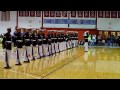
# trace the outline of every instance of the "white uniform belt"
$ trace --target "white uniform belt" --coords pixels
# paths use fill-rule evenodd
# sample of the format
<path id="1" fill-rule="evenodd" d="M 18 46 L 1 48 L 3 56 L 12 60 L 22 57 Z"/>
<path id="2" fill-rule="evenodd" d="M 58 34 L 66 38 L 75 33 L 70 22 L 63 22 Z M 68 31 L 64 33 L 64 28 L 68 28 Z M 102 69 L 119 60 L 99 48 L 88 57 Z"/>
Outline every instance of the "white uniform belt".
<path id="1" fill-rule="evenodd" d="M 35 41 L 37 40 L 33 40 L 31 41 Z"/>
<path id="2" fill-rule="evenodd" d="M 45 40 L 47 39 L 42 39 Z"/>
<path id="3" fill-rule="evenodd" d="M 12 43 L 12 41 L 5 41 L 8 43 Z"/>
<path id="4" fill-rule="evenodd" d="M 18 42 L 22 42 L 22 40 L 17 40 Z"/>
<path id="5" fill-rule="evenodd" d="M 25 39 L 26 41 L 30 41 L 30 39 Z"/>
<path id="6" fill-rule="evenodd" d="M 47 39 L 50 40 L 52 39 Z"/>
<path id="7" fill-rule="evenodd" d="M 43 41 L 40 39 L 38 39 L 38 41 Z"/>

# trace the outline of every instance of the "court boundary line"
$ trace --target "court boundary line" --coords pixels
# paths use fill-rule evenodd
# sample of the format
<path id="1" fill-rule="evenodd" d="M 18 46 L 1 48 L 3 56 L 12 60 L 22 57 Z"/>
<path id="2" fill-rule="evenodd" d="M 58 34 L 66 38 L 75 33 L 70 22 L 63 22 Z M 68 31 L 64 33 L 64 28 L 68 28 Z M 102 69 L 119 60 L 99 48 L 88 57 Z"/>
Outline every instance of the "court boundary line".
<path id="1" fill-rule="evenodd" d="M 68 65 L 70 63 L 83 55 L 85 54 L 83 53 L 81 54 L 79 54 L 81 55 L 76 58 L 64 64 L 51 72 L 41 78 L 42 79 L 46 78 L 48 76 L 56 71 L 60 69 L 66 65 Z"/>
<path id="2" fill-rule="evenodd" d="M 10 70 L 8 71 L 15 72 L 21 74 L 27 75 L 28 76 L 33 77 L 37 79 L 41 79 L 42 78 L 29 74 L 20 72 L 12 70 Z"/>

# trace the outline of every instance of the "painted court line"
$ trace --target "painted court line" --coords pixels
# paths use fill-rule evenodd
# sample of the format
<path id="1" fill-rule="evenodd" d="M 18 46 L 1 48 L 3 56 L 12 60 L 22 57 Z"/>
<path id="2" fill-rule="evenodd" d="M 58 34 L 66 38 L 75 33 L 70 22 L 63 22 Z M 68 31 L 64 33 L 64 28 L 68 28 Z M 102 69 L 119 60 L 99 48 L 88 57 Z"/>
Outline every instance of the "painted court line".
<path id="1" fill-rule="evenodd" d="M 37 79 L 42 79 L 40 77 L 36 77 L 36 76 L 25 73 L 20 72 L 12 70 L 8 70 L 12 72 L 17 72 L 17 73 L 26 75 Z"/>
<path id="2" fill-rule="evenodd" d="M 64 64 L 53 71 L 42 77 L 41 79 L 44 79 L 45 78 L 56 71 L 60 69 L 71 62 L 77 59 L 78 57 L 72 60 L 67 63 Z M 83 55 L 85 54 L 83 53 L 79 55 L 79 57 Z"/>

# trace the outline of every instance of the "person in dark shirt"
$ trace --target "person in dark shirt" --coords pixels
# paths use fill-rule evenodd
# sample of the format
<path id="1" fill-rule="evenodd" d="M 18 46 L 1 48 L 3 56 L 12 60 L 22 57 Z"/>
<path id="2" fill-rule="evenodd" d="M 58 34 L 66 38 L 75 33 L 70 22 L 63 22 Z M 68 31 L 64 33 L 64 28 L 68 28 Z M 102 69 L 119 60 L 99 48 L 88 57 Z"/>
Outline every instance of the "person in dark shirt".
<path id="1" fill-rule="evenodd" d="M 108 35 L 107 40 L 107 45 L 110 46 L 110 35 Z"/>
<path id="2" fill-rule="evenodd" d="M 118 42 L 120 47 L 120 34 L 118 37 Z"/>

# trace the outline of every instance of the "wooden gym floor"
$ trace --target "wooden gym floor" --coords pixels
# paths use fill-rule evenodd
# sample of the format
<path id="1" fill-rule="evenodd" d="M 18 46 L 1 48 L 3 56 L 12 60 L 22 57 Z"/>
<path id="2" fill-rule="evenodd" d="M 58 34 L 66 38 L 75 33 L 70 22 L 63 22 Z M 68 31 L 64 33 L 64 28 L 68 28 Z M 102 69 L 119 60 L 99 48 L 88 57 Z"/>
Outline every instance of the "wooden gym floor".
<path id="1" fill-rule="evenodd" d="M 60 53 L 57 53 L 56 56 L 52 56 L 39 59 L 38 59 L 34 61 L 30 61 L 30 63 L 23 63 L 23 60 L 21 66 L 15 66 L 15 60 L 11 60 L 10 63 L 10 64 L 12 67 L 13 68 L 6 70 L 7 69 L 3 69 L 3 58 L 4 57 L 0 56 L 0 79 L 120 79 L 120 47 L 91 47 L 89 48 L 89 52 L 84 52 L 84 47 L 79 46 L 79 47 L 64 51 Z M 2 53 L 1 51 L 0 53 Z"/>

